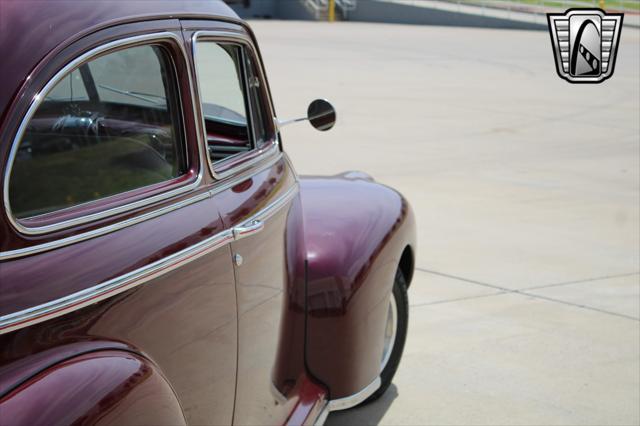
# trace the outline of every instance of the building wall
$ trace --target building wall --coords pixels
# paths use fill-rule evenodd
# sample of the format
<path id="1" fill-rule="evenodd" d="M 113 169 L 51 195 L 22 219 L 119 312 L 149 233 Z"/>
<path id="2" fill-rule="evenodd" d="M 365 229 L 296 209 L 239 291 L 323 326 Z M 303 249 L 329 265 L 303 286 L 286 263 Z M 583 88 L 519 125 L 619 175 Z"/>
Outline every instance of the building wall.
<path id="1" fill-rule="evenodd" d="M 426 7 L 419 7 L 391 2 L 371 0 L 358 0 L 356 10 L 349 12 L 347 20 L 352 21 L 450 26 L 523 29 L 546 29 L 546 25 L 537 24 L 476 14 L 463 13 Z M 246 0 L 227 0 L 231 2 L 238 2 L 229 4 L 242 19 L 261 18 L 304 20 L 316 20 L 315 16 L 304 4 L 304 0 L 248 0 L 249 7 L 245 6 Z"/>
<path id="2" fill-rule="evenodd" d="M 275 18 L 276 10 L 276 0 L 249 0 L 249 7 L 245 7 L 244 1 L 236 3 L 230 3 L 229 5 L 242 19 L 257 18 Z"/>
<path id="3" fill-rule="evenodd" d="M 312 13 L 306 8 L 301 0 L 250 0 L 246 8 L 244 0 L 237 0 L 237 3 L 229 3 L 230 7 L 243 19 L 260 18 L 310 20 L 316 19 Z"/>
<path id="4" fill-rule="evenodd" d="M 547 29 L 543 25 L 473 14 L 448 11 L 434 8 L 420 7 L 389 2 L 369 0 L 359 0 L 356 9 L 349 14 L 349 21 L 356 21 L 411 24 L 451 26 L 521 29 L 530 29 L 534 30 Z"/>

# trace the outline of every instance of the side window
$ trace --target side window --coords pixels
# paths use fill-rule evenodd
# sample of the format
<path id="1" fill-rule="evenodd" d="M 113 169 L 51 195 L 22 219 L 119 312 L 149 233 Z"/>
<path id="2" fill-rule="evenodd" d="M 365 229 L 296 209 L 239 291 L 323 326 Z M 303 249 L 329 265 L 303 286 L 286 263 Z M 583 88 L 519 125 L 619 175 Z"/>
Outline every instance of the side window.
<path id="1" fill-rule="evenodd" d="M 244 80 L 244 72 L 241 47 L 233 44 L 223 44 L 207 41 L 199 41 L 197 45 L 196 63 L 209 155 L 213 163 L 226 159 L 238 154 L 249 151 L 253 148 L 249 129 L 248 110 Z"/>
<path id="2" fill-rule="evenodd" d="M 256 148 L 260 148 L 275 137 L 275 131 L 272 120 L 264 115 L 265 105 L 265 88 L 261 86 L 261 81 L 252 55 L 237 44 L 206 41 L 197 41 L 196 63 L 209 155 L 213 164 L 218 163 Z"/>
<path id="3" fill-rule="evenodd" d="M 185 146 L 182 142 L 176 81 L 169 53 L 162 46 L 146 45 L 127 48 L 103 55 L 79 66 L 61 79 L 44 97 L 23 133 L 13 165 L 9 183 L 9 197 L 12 213 L 18 220 L 56 211 L 173 179 L 186 173 Z"/>

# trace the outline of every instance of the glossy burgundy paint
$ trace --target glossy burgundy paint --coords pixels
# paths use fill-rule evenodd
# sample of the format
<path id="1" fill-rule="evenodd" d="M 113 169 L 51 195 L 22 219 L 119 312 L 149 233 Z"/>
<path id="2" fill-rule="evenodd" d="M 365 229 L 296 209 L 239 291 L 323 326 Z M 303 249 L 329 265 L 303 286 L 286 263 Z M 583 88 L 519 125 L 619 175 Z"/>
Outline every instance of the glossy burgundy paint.
<path id="1" fill-rule="evenodd" d="M 12 423 L 30 425 L 43 421 L 42 412 L 60 423 L 132 424 L 138 421 L 149 424 L 313 424 L 327 400 L 345 397 L 360 391 L 378 375 L 382 348 L 382 329 L 393 277 L 403 252 L 415 250 L 415 223 L 409 204 L 398 193 L 357 172 L 326 178 L 298 178 L 285 155 L 250 152 L 227 163 L 219 172 L 254 159 L 252 166 L 218 180 L 209 172 L 204 146 L 199 149 L 200 107 L 192 108 L 194 92 L 187 74 L 195 74 L 193 58 L 180 59 L 180 45 L 190 54 L 192 34 L 199 30 L 233 32 L 248 46 L 258 46 L 250 30 L 221 2 L 156 2 L 42 1 L 0 0 L 0 52 L 30 52 L 8 56 L 0 65 L 3 79 L 0 89 L 0 174 L 3 180 L 11 142 L 35 94 L 67 63 L 87 51 L 108 42 L 141 34 L 171 32 L 181 41 L 166 43 L 175 60 L 183 112 L 183 125 L 190 170 L 182 180 L 118 196 L 47 218 L 49 223 L 102 210 L 196 181 L 198 172 L 203 173 L 198 185 L 181 195 L 84 224 L 38 236 L 20 234 L 0 208 L 0 252 L 26 248 L 114 224 L 190 200 L 190 204 L 109 233 L 36 254 L 0 261 L 0 316 L 37 306 L 90 288 L 153 264 L 230 232 L 270 206 L 279 206 L 265 218 L 262 232 L 198 253 L 148 276 L 137 277 L 133 287 L 78 309 L 46 317 L 45 321 L 0 334 L 0 417 L 8 415 Z M 264 116 L 276 115 L 269 102 L 266 75 L 260 70 Z M 242 265 L 232 263 L 236 253 L 243 257 Z M 275 141 L 276 131 L 270 121 L 268 130 Z"/>
<path id="2" fill-rule="evenodd" d="M 2 119 L 14 96 L 24 96 L 21 90 L 24 84 L 31 84 L 28 78 L 38 73 L 41 67 L 60 53 L 62 48 L 100 29 L 127 22 L 172 18 L 196 18 L 237 20 L 237 16 L 227 5 L 220 1 L 158 1 L 134 0 L 130 1 L 110 0 L 91 1 L 59 0 L 1 0 L 0 5 L 0 46 L 9 46 L 12 52 L 29 52 L 29 54 L 19 54 L 3 55 L 3 81 L 0 87 L 0 119 Z M 136 24 L 140 30 L 144 27 Z"/>
<path id="3" fill-rule="evenodd" d="M 188 268 L 178 269 L 131 290 L 99 303 L 60 317 L 6 334 L 0 335 L 1 360 L 6 369 L 13 363 L 22 363 L 22 370 L 34 362 L 32 357 L 46 351 L 63 350 L 70 345 L 84 344 L 73 348 L 76 353 L 95 348 L 120 348 L 124 345 L 154 361 L 165 375 L 183 404 L 188 422 L 199 424 L 213 421 L 220 424 L 231 423 L 233 410 L 235 379 L 237 352 L 237 336 L 234 279 L 229 250 L 225 247 L 190 263 Z M 86 262 L 86 257 L 80 254 L 65 261 L 70 271 Z M 142 237 L 138 244 L 124 237 L 133 247 L 153 246 L 154 240 Z M 147 227 L 152 227 L 153 223 L 146 223 Z M 148 234 L 155 231 L 147 228 Z"/>
<path id="4" fill-rule="evenodd" d="M 285 305 L 287 288 L 285 238 L 287 219 L 290 202 L 272 216 L 264 221 L 265 229 L 257 234 L 231 243 L 232 254 L 242 255 L 243 263 L 235 268 L 238 314 L 238 370 L 234 422 L 241 425 L 283 424 L 289 414 L 287 403 L 292 395 L 276 381 L 272 374 L 275 365 L 280 358 L 288 359 L 289 353 L 279 353 L 277 349 L 280 325 L 290 319 Z M 221 207 L 221 215 L 226 227 L 230 228 L 242 224 L 266 205 L 283 196 L 286 192 L 297 188 L 295 177 L 287 162 L 283 159 L 252 177 L 250 186 L 243 182 L 219 194 L 217 198 Z M 300 369 L 292 379 L 297 380 L 304 371 Z"/>
<path id="5" fill-rule="evenodd" d="M 326 396 L 326 391 L 306 375 L 301 376 L 296 385 L 296 389 L 292 393 L 296 395 L 293 408 L 289 411 L 291 413 L 284 424 L 288 426 L 305 425 L 314 425 L 317 418 L 320 414 L 325 402 Z"/>
<path id="6" fill-rule="evenodd" d="M 135 348 L 129 346 L 124 343 L 112 342 L 97 340 L 86 340 L 60 345 L 47 350 L 37 351 L 29 355 L 24 356 L 12 362 L 5 363 L 0 369 L 0 395 L 4 394 L 27 379 L 48 368 L 78 355 L 95 351 L 112 349 L 124 351 L 135 352 Z M 24 342 L 26 352 L 30 351 L 31 342 Z"/>
<path id="7" fill-rule="evenodd" d="M 276 359 L 273 371 L 274 382 L 281 391 L 285 395 L 297 385 L 296 381 L 302 372 L 306 372 L 305 361 L 305 340 L 306 332 L 305 327 L 306 305 L 306 277 L 305 273 L 306 263 L 306 248 L 301 198 L 300 194 L 292 203 L 287 219 L 285 239 L 287 285 L 283 316 L 280 325 L 277 354 L 281 354 Z"/>
<path id="8" fill-rule="evenodd" d="M 373 182 L 365 175 L 355 173 L 329 177 L 310 177 L 301 179 L 302 210 L 304 217 L 308 274 L 307 365 L 313 375 L 329 387 L 331 399 L 347 397 L 364 388 L 379 375 L 383 345 L 379 338 L 384 328 L 390 292 L 403 250 L 408 246 L 415 249 L 415 221 L 411 208 L 405 199 L 394 190 Z"/>
<path id="9" fill-rule="evenodd" d="M 186 424 L 178 401 L 170 386 L 155 366 L 145 359 L 132 353 L 117 351 L 100 351 L 69 359 L 40 372 L 0 399 L 0 424 L 7 425 L 12 424 L 38 426 L 81 424 L 104 425 L 126 424 L 131 425 L 158 425 L 177 426 Z"/>

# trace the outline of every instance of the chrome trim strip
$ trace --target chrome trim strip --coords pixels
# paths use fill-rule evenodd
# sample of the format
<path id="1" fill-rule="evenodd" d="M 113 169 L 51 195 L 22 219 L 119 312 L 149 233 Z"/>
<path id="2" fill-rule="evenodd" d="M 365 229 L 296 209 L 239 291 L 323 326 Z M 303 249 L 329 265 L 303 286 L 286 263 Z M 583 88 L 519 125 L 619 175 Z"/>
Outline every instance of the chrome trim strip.
<path id="1" fill-rule="evenodd" d="M 233 229 L 228 229 L 189 247 L 143 267 L 118 277 L 58 299 L 0 317 L 0 334 L 2 334 L 57 317 L 116 295 L 145 283 L 150 280 L 171 271 L 184 264 L 193 261 L 234 241 Z M 296 183 L 277 199 L 255 215 L 265 220 L 272 216 L 298 193 L 299 187 Z M 211 191 L 203 194 L 206 198 L 211 195 Z"/>
<path id="2" fill-rule="evenodd" d="M 315 421 L 314 420 L 313 426 L 323 426 L 325 423 L 330 412 L 328 403 L 324 403 L 323 407 Z"/>
<path id="3" fill-rule="evenodd" d="M 368 385 L 360 391 L 352 395 L 343 398 L 331 400 L 326 403 L 325 404 L 313 424 L 315 426 L 323 426 L 330 412 L 344 410 L 355 407 L 364 401 L 380 388 L 381 384 L 381 379 L 379 375 Z"/>
<path id="4" fill-rule="evenodd" d="M 381 384 L 381 378 L 378 376 L 376 379 L 360 391 L 352 395 L 343 398 L 331 400 L 328 403 L 328 411 L 336 411 L 348 409 L 353 407 L 363 402 L 376 391 L 380 388 Z"/>
<path id="5" fill-rule="evenodd" d="M 104 227 L 95 229 L 84 233 L 74 235 L 64 238 L 24 248 L 0 252 L 0 261 L 22 257 L 43 252 L 62 247 L 103 235 L 119 230 L 173 211 L 205 199 L 210 197 L 210 192 L 205 192 L 195 196 L 156 210 Z"/>
<path id="6" fill-rule="evenodd" d="M 288 190 L 272 203 L 247 219 L 240 225 L 234 227 L 233 230 L 234 239 L 235 241 L 252 236 L 262 231 L 265 225 L 264 223 L 275 214 L 297 194 L 299 187 L 297 183 L 291 186 Z"/>
<path id="7" fill-rule="evenodd" d="M 188 248 L 131 272 L 78 292 L 40 305 L 0 317 L 0 334 L 5 333 L 50 319 L 81 308 L 113 296 L 140 285 L 154 278 L 172 270 L 186 262 L 190 262 L 227 244 L 234 238 L 230 230 L 226 230 Z"/>
<path id="8" fill-rule="evenodd" d="M 249 237 L 254 235 L 260 232 L 264 229 L 264 222 L 257 220 L 244 225 L 234 227 L 233 230 L 234 239 L 237 240 Z"/>
<path id="9" fill-rule="evenodd" d="M 282 405 L 286 403 L 287 402 L 287 398 L 277 389 L 276 385 L 272 382 L 270 382 L 270 391 L 274 399 L 278 404 Z"/>
<path id="10" fill-rule="evenodd" d="M 280 153 L 272 157 L 260 159 L 264 162 L 258 166 L 260 167 L 253 168 L 249 170 L 246 170 L 231 179 L 214 184 L 215 186 L 211 189 L 210 193 L 214 195 L 225 190 L 230 188 L 243 181 L 271 167 L 276 163 L 284 156 Z"/>
<path id="11" fill-rule="evenodd" d="M 249 160 L 244 161 L 233 168 L 222 173 L 214 171 L 213 163 L 209 160 L 206 160 L 209 162 L 212 176 L 218 180 L 223 179 L 235 173 L 248 169 L 270 157 L 280 153 L 279 142 L 276 135 L 276 139 L 272 141 L 268 144 L 260 148 L 255 148 L 248 152 L 255 153 L 255 157 Z"/>
<path id="12" fill-rule="evenodd" d="M 118 40 L 102 45 L 83 54 L 72 61 L 59 71 L 55 75 L 38 93 L 34 98 L 26 114 L 22 120 L 12 144 L 4 176 L 3 196 L 6 214 L 13 227 L 20 232 L 27 235 L 38 235 L 82 224 L 151 204 L 190 191 L 199 185 L 203 177 L 202 156 L 202 143 L 198 144 L 199 157 L 198 172 L 196 180 L 182 187 L 134 202 L 88 215 L 39 227 L 29 227 L 22 224 L 14 217 L 10 207 L 9 190 L 9 182 L 13 166 L 20 142 L 32 117 L 48 92 L 63 78 L 71 71 L 83 63 L 101 54 L 124 47 L 141 44 L 147 44 L 153 41 L 171 40 L 179 47 L 185 63 L 189 64 L 188 55 L 183 45 L 183 39 L 170 32 L 155 33 L 130 37 Z M 186 66 L 191 88 L 191 98 L 194 99 L 193 78 L 190 67 Z M 192 102 L 193 113 L 197 114 L 193 100 Z M 183 111 L 184 105 L 180 98 L 180 107 Z M 181 118 L 184 126 L 184 110 Z M 185 149 L 187 144 L 185 135 Z"/>
<path id="13" fill-rule="evenodd" d="M 242 224 L 233 228 L 235 240 L 243 239 L 263 230 L 265 225 L 264 223 L 278 212 L 281 208 L 292 200 L 294 196 L 298 193 L 299 186 L 297 183 L 293 185 L 283 194 L 274 201 L 255 214 L 244 220 Z M 244 228 L 249 228 L 249 231 L 245 233 L 236 231 Z"/>
<path id="14" fill-rule="evenodd" d="M 128 219 L 111 225 L 57 240 L 24 248 L 0 252 L 0 262 L 5 260 L 22 257 L 43 252 L 62 247 L 103 235 L 119 230 L 173 211 L 205 199 L 225 190 L 235 185 L 239 182 L 270 167 L 282 158 L 281 154 L 270 159 L 258 169 L 250 170 L 208 191 L 195 196 L 145 214 Z"/>
<path id="15" fill-rule="evenodd" d="M 200 136 L 203 142 L 207 140 L 206 135 L 206 128 L 204 116 L 202 109 L 202 98 L 198 76 L 197 63 L 197 47 L 198 39 L 208 40 L 215 42 L 226 42 L 244 45 L 256 52 L 258 52 L 250 38 L 238 33 L 222 31 L 197 31 L 192 36 L 192 54 L 195 73 L 195 80 L 198 110 L 195 117 L 200 116 L 199 124 L 200 128 Z M 220 180 L 233 174 L 251 167 L 280 151 L 279 133 L 276 128 L 275 138 L 271 143 L 266 146 L 259 148 L 254 148 L 250 152 L 256 152 L 256 157 L 250 160 L 241 163 L 235 167 L 222 173 L 216 171 L 213 163 L 207 151 L 206 156 L 211 174 L 215 179 Z M 247 99 L 247 105 L 250 110 L 248 120 L 253 141 L 255 147 L 254 125 L 252 119 L 253 115 L 251 111 L 251 101 Z M 256 64 L 262 81 L 266 81 L 260 60 Z M 268 108 L 271 110 L 273 104 L 267 89 L 268 103 Z M 250 96 L 249 90 L 246 90 L 246 96 Z M 269 116 L 274 116 L 273 111 L 270 111 Z M 247 79 L 245 74 L 245 85 Z"/>

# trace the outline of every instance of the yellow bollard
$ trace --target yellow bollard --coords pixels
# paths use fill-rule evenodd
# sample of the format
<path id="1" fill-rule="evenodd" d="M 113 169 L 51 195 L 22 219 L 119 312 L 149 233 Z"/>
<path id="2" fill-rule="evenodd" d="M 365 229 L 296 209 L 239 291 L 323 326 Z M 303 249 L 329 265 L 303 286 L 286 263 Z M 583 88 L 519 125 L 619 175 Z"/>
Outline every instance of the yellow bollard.
<path id="1" fill-rule="evenodd" d="M 603 0 L 599 0 L 599 8 L 603 10 L 605 9 L 605 1 Z"/>
<path id="2" fill-rule="evenodd" d="M 334 22 L 335 20 L 335 0 L 329 0 L 328 21 L 330 22 Z"/>

